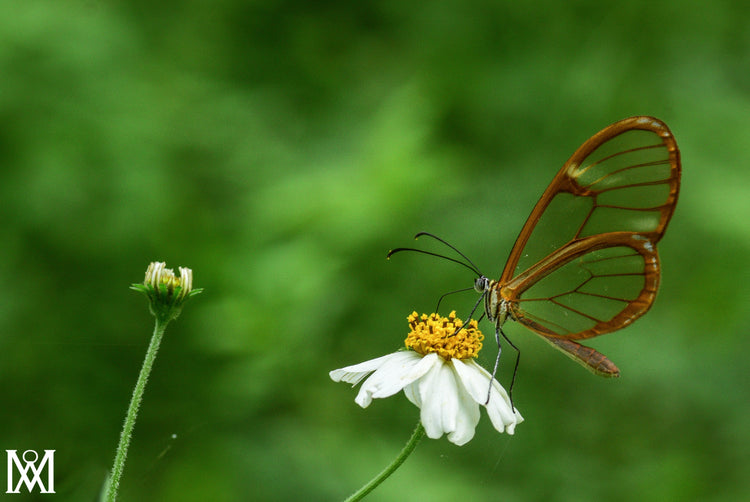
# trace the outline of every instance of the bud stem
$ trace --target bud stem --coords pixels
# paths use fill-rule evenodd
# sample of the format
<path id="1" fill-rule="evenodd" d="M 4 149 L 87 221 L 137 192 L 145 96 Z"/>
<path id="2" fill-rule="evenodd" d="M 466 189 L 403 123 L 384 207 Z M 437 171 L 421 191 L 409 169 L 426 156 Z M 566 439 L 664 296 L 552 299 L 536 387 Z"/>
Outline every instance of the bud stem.
<path id="1" fill-rule="evenodd" d="M 171 318 L 156 315 L 155 327 L 139 376 L 132 395 L 117 449 L 113 467 L 107 486 L 105 500 L 111 502 L 116 500 L 119 483 L 124 467 L 127 456 L 130 441 L 135 424 L 147 381 L 159 348 L 166 327 Z"/>

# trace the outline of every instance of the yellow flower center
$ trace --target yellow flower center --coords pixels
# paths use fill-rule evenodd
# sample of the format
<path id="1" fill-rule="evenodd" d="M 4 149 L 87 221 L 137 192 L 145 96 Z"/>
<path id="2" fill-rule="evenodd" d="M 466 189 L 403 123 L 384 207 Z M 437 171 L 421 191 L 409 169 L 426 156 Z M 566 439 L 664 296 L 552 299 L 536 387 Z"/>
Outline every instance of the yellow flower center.
<path id="1" fill-rule="evenodd" d="M 405 340 L 406 347 L 410 348 L 423 355 L 434 352 L 446 360 L 453 358 L 461 359 L 476 358 L 482 346 L 483 335 L 477 326 L 477 320 L 470 320 L 468 328 L 463 328 L 463 321 L 457 318 L 454 310 L 447 318 L 435 313 L 428 315 L 424 314 L 420 316 L 415 311 L 407 318 L 411 329 Z"/>

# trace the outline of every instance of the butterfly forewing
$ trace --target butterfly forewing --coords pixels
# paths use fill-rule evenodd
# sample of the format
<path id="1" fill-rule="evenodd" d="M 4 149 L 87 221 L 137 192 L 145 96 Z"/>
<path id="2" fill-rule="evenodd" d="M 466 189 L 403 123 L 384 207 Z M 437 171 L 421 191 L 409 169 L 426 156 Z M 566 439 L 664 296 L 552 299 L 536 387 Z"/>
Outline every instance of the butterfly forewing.
<path id="1" fill-rule="evenodd" d="M 576 344 L 570 340 L 585 338 L 616 330 L 630 323 L 648 310 L 658 288 L 659 266 L 656 244 L 664 233 L 677 201 L 680 175 L 679 151 L 667 125 L 651 117 L 633 117 L 616 123 L 598 133 L 581 146 L 564 165 L 543 194 L 520 233 L 496 287 L 508 305 L 512 317 L 547 338 L 575 358 L 581 359 L 579 352 L 607 359 L 592 350 Z M 563 347 L 553 339 L 567 339 Z"/>
<path id="2" fill-rule="evenodd" d="M 634 117 L 618 122 L 598 133 L 580 147 L 557 174 L 537 204 L 519 236 L 501 277 L 501 282 L 506 282 L 529 268 L 549 254 L 575 239 L 594 234 L 621 231 L 657 234 L 651 237 L 656 242 L 665 229 L 676 203 L 680 176 L 679 154 L 674 139 L 665 124 L 651 117 Z"/>

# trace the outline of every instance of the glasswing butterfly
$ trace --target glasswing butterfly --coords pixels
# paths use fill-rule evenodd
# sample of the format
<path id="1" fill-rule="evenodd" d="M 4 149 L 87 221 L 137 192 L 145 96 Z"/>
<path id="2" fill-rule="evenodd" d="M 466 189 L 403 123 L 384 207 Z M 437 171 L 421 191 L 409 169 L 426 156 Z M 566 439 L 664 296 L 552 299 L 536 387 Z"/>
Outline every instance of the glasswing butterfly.
<path id="1" fill-rule="evenodd" d="M 478 272 L 476 266 L 454 247 L 439 239 L 464 257 L 471 265 L 449 258 L 470 268 L 478 275 L 474 287 L 483 296 L 486 316 L 495 323 L 498 345 L 504 322 L 509 319 L 519 322 L 579 363 L 600 376 L 619 377 L 619 369 L 603 354 L 576 341 L 608 333 L 629 325 L 647 311 L 653 303 L 659 282 L 660 268 L 656 245 L 665 232 L 677 202 L 681 170 L 679 150 L 669 128 L 657 118 L 639 115 L 616 122 L 591 137 L 565 163 L 544 192 L 521 230 L 499 279 L 490 280 Z M 412 250 L 442 256 L 411 248 L 399 248 L 392 251 Z"/>

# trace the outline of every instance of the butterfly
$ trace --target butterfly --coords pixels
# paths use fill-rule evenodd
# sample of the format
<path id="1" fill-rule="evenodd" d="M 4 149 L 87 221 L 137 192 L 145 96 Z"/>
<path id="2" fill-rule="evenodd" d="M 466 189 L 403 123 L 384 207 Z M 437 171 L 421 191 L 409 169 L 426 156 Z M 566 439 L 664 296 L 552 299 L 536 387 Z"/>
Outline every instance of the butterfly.
<path id="1" fill-rule="evenodd" d="M 499 279 L 489 280 L 462 253 L 478 276 L 473 287 L 482 295 L 486 317 L 495 324 L 497 342 L 507 319 L 516 321 L 539 335 L 553 346 L 598 375 L 617 378 L 620 369 L 604 355 L 578 342 L 626 327 L 649 310 L 654 300 L 660 280 L 660 264 L 656 246 L 666 231 L 678 198 L 681 170 L 679 149 L 667 125 L 654 117 L 638 116 L 618 121 L 592 136 L 564 164 L 543 193 L 520 232 Z"/>

